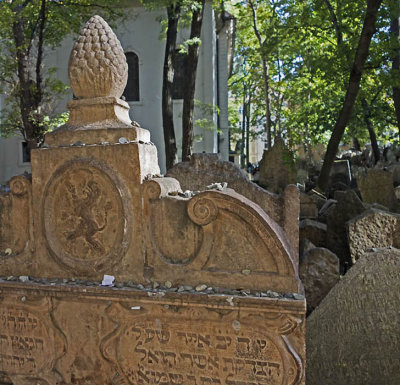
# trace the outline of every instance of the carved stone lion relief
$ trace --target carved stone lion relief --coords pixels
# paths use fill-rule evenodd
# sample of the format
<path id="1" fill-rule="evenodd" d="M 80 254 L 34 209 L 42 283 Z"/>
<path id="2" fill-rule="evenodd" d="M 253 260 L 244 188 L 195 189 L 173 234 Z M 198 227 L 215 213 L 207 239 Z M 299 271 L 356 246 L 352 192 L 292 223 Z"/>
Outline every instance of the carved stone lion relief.
<path id="1" fill-rule="evenodd" d="M 76 160 L 67 163 L 56 171 L 47 186 L 44 195 L 43 214 L 44 234 L 50 252 L 59 263 L 82 272 L 89 271 L 101 272 L 121 258 L 124 254 L 130 241 L 131 232 L 126 230 L 133 224 L 126 206 L 129 200 L 129 193 L 124 191 L 124 186 L 106 166 L 90 160 Z"/>

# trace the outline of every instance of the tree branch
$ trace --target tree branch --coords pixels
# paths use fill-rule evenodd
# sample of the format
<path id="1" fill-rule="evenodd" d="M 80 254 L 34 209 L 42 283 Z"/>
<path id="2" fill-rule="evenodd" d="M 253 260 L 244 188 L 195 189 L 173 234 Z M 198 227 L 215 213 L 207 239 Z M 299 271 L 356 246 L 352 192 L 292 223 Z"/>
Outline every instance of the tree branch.
<path id="1" fill-rule="evenodd" d="M 46 0 L 41 0 L 41 6 L 39 16 L 39 27 L 38 46 L 37 50 L 36 71 L 36 91 L 35 96 L 37 100 L 37 104 L 39 104 L 42 98 L 42 68 L 43 56 L 44 36 L 44 32 L 46 20 Z"/>
<path id="2" fill-rule="evenodd" d="M 338 20 L 332 5 L 330 2 L 330 0 L 324 0 L 327 7 L 329 11 L 331 18 L 331 20 L 336 32 L 337 44 L 338 47 L 342 46 L 343 42 L 343 37 Z"/>

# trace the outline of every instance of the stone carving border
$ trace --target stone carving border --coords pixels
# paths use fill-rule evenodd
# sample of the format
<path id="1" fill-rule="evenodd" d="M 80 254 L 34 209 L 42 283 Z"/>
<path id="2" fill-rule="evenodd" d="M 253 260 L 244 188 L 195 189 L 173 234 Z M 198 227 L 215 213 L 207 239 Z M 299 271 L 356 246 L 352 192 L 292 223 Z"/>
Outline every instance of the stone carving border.
<path id="1" fill-rule="evenodd" d="M 242 314 L 236 310 L 213 315 L 206 306 L 199 307 L 194 304 L 194 309 L 190 309 L 191 305 L 187 303 L 175 310 L 171 307 L 164 310 L 166 314 L 162 320 L 163 328 L 159 319 L 154 321 L 157 330 L 157 322 L 160 322 L 160 329 L 155 331 L 162 344 L 166 341 L 164 325 L 173 325 L 172 330 L 167 327 L 166 332 L 180 330 L 179 324 L 185 319 L 190 330 L 197 330 L 201 332 L 201 324 L 210 322 L 216 327 L 223 317 L 226 327 L 232 323 L 233 330 L 245 326 L 248 332 L 253 331 L 257 337 L 264 336 L 271 342 L 280 354 L 283 365 L 281 385 L 298 385 L 302 383 L 304 371 L 304 365 L 299 355 L 291 344 L 288 337 L 297 332 L 303 320 L 292 315 L 278 313 L 260 312 L 253 314 Z M 100 350 L 103 358 L 112 365 L 114 372 L 111 384 L 120 385 L 134 385 L 126 375 L 127 369 L 123 367 L 127 360 L 139 360 L 139 355 L 143 354 L 145 346 L 136 347 L 134 353 L 132 345 L 132 355 L 128 357 L 122 355 L 119 350 L 124 336 L 131 334 L 127 331 L 136 325 L 142 327 L 148 323 L 153 323 L 149 311 L 146 306 L 133 313 L 121 303 L 113 303 L 107 309 L 107 316 L 115 325 L 115 329 L 101 341 Z M 179 311 L 180 316 L 172 316 L 171 312 Z M 254 331 L 251 325 L 257 322 L 258 328 Z M 139 366 L 131 369 L 140 371 L 140 363 Z M 185 385 L 184 381 L 175 383 Z M 173 365 L 170 370 L 177 369 Z M 164 361 L 167 355 L 163 355 Z M 240 321 L 236 320 L 239 315 Z M 199 328 L 195 327 L 198 322 Z M 167 349 L 167 345 L 162 345 Z"/>
<path id="2" fill-rule="evenodd" d="M 15 298 L 0 298 L 0 309 L 4 313 L 0 320 L 0 337 L 1 339 L 0 346 L 9 338 L 12 342 L 13 355 L 7 355 L 3 349 L 0 352 L 0 361 L 11 362 L 10 367 L 24 367 L 24 365 L 33 365 L 32 370 L 20 368 L 14 372 L 11 370 L 4 371 L 5 366 L 0 363 L 0 372 L 3 371 L 15 384 L 28 385 L 39 383 L 45 385 L 51 385 L 55 383 L 65 384 L 56 368 L 58 360 L 65 354 L 67 344 L 65 336 L 53 319 L 53 299 L 50 297 L 35 298 L 31 300 L 29 296 L 18 296 Z M 30 329 L 32 336 L 17 335 L 9 336 L 7 333 L 7 324 L 14 324 L 14 333 L 23 333 L 25 328 Z M 41 347 L 42 353 L 35 355 L 30 353 L 30 349 Z M 10 314 L 6 317 L 5 314 L 8 311 L 21 314 L 17 317 Z M 23 351 L 26 357 L 20 356 L 13 349 Z M 38 357 L 42 357 L 42 361 L 39 367 L 36 364 Z M 35 338 L 35 332 L 38 327 L 39 334 Z M 45 335 L 40 336 L 40 331 L 44 332 Z M 28 314 L 28 318 L 23 316 L 24 313 Z"/>
<path id="3" fill-rule="evenodd" d="M 32 256 L 35 250 L 34 241 L 33 226 L 32 185 L 30 180 L 24 176 L 15 176 L 9 181 L 10 189 L 9 195 L 25 199 L 27 200 L 28 210 L 27 217 L 28 225 L 26 231 L 26 241 L 24 249 L 19 252 L 13 252 L 9 255 L 5 254 L 4 250 L 0 250 L 1 264 L 14 264 L 22 260 Z M 16 215 L 23 215 L 23 213 L 17 212 Z M 6 223 L 6 227 L 11 225 Z M 12 219 L 15 219 L 12 214 Z"/>
<path id="4" fill-rule="evenodd" d="M 217 217 L 220 210 L 224 210 L 239 217 L 254 231 L 264 244 L 268 246 L 274 260 L 278 274 L 264 271 L 253 271 L 252 274 L 273 278 L 276 283 L 276 290 L 297 290 L 301 291 L 301 284 L 298 284 L 298 274 L 296 266 L 296 257 L 291 246 L 286 240 L 286 236 L 282 228 L 254 203 L 231 190 L 224 192 L 210 190 L 198 194 L 187 201 L 187 213 L 192 222 L 201 227 L 203 232 L 203 240 L 195 256 L 184 263 L 178 264 L 172 264 L 163 257 L 152 234 L 151 223 L 148 224 L 148 237 L 153 253 L 148 254 L 148 262 L 152 267 L 157 266 L 157 270 L 166 271 L 173 269 L 175 274 L 180 270 L 183 275 L 185 271 L 207 272 L 206 265 L 212 249 L 215 232 L 213 223 Z M 147 200 L 144 210 L 151 211 L 151 200 L 166 198 L 169 190 L 168 186 L 173 183 L 161 180 L 146 182 L 144 195 Z M 223 274 L 234 273 L 228 269 L 224 271 L 214 271 L 214 273 Z M 166 199 L 174 199 L 170 196 Z M 165 178 L 173 180 L 173 178 Z M 175 199 L 183 199 L 180 197 Z"/>

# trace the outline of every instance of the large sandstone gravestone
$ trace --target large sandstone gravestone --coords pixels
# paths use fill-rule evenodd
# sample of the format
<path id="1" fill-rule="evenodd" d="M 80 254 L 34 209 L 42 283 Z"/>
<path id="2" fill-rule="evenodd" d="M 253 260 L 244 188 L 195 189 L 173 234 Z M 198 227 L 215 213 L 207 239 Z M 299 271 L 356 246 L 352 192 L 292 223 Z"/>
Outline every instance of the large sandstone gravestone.
<path id="1" fill-rule="evenodd" d="M 307 319 L 307 385 L 335 385 L 340 384 L 363 385 L 383 385 L 400 383 L 400 357 L 399 353 L 400 339 L 398 328 L 400 321 L 399 309 L 400 305 L 400 249 L 381 249 L 375 252 L 366 253 L 349 271 L 330 292 L 320 305 Z"/>
<path id="2" fill-rule="evenodd" d="M 47 148 L 32 151 L 32 182 L 24 177 L 14 177 L 10 183 L 10 193 L 0 197 L 1 233 L 0 296 L 0 381 L 7 384 L 24 385 L 88 384 L 95 385 L 161 384 L 200 385 L 305 384 L 305 303 L 302 286 L 298 277 L 297 248 L 280 225 L 256 204 L 232 190 L 202 192 L 190 198 L 180 196 L 181 187 L 176 179 L 159 177 L 156 148 L 151 142 L 147 131 L 130 122 L 127 104 L 120 99 L 126 79 L 126 65 L 121 45 L 104 20 L 95 15 L 86 25 L 72 51 L 69 68 L 72 87 L 78 99 L 69 103 L 70 119 L 65 127 L 46 136 Z M 294 204 L 287 209 L 285 221 L 298 221 L 298 192 L 292 191 Z M 116 279 L 115 287 L 98 287 L 103 275 L 113 275 Z"/>

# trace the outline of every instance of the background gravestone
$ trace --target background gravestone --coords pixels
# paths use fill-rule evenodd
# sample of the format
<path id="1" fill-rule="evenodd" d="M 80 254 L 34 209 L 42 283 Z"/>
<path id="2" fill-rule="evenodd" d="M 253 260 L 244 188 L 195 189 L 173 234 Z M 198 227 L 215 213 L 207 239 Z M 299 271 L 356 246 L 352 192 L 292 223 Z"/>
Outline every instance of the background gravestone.
<path id="1" fill-rule="evenodd" d="M 389 171 L 374 169 L 368 171 L 367 175 L 359 178 L 358 183 L 361 195 L 363 201 L 367 203 L 378 203 L 382 205 L 391 209 L 395 207 L 396 203 L 396 199 L 394 191 L 393 176 Z"/>
<path id="2" fill-rule="evenodd" d="M 292 184 L 296 182 L 296 169 L 292 154 L 285 144 L 282 138 L 278 137 L 275 140 L 274 146 L 269 150 L 264 150 L 263 156 L 260 162 L 260 169 L 259 184 L 262 186 L 275 193 L 280 193 L 285 189 L 287 185 Z"/>
<path id="3" fill-rule="evenodd" d="M 384 385 L 400 383 L 400 355 L 399 351 L 400 339 L 398 328 L 400 321 L 400 249 L 381 249 L 377 251 L 364 254 L 340 281 L 329 293 L 319 306 L 307 319 L 307 385 L 335 385 L 340 384 L 363 385 Z"/>
<path id="4" fill-rule="evenodd" d="M 400 215 L 398 215 L 374 209 L 370 209 L 347 223 L 350 250 L 353 263 L 354 263 L 363 255 L 365 251 L 371 248 L 380 248 L 390 246 L 400 248 Z"/>

